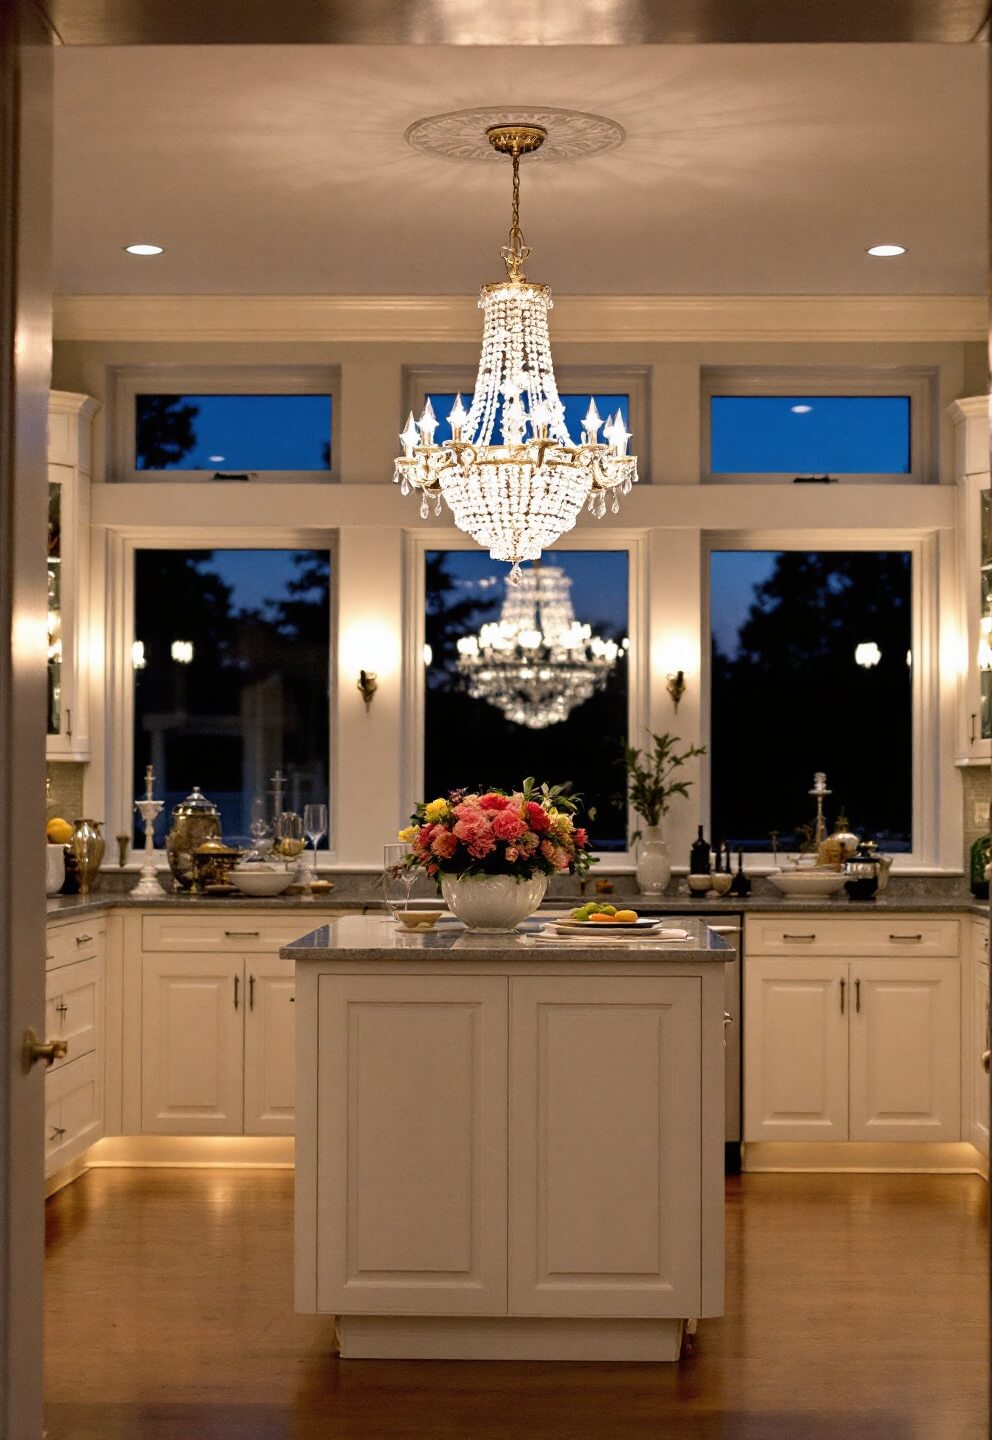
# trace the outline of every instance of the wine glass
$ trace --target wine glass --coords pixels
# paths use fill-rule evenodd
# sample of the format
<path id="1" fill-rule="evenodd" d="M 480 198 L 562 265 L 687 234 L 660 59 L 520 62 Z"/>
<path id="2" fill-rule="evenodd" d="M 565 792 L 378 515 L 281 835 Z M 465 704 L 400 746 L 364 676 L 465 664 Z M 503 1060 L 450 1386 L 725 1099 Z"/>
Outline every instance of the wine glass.
<path id="1" fill-rule="evenodd" d="M 410 849 L 404 844 L 393 843 L 384 845 L 383 881 L 386 904 L 394 919 L 400 908 L 409 908 L 411 892 L 418 878 L 418 867 L 406 864 Z"/>
<path id="2" fill-rule="evenodd" d="M 303 837 L 303 819 L 297 812 L 285 811 L 279 815 L 276 825 L 276 839 L 275 850 L 288 864 L 292 861 L 298 861 L 305 848 L 305 841 Z M 302 883 L 295 874 L 294 883 Z"/>
<path id="3" fill-rule="evenodd" d="M 245 859 L 264 861 L 266 855 L 271 851 L 274 834 L 274 824 L 269 814 L 267 800 L 262 797 L 256 797 L 252 800 L 249 830 L 253 843 L 253 849 Z"/>
<path id="4" fill-rule="evenodd" d="M 311 843 L 313 848 L 313 866 L 311 880 L 316 879 L 317 873 L 317 859 L 316 852 L 319 841 L 327 831 L 328 818 L 326 805 L 321 803 L 307 803 L 304 810 L 303 821 L 304 833 Z"/>

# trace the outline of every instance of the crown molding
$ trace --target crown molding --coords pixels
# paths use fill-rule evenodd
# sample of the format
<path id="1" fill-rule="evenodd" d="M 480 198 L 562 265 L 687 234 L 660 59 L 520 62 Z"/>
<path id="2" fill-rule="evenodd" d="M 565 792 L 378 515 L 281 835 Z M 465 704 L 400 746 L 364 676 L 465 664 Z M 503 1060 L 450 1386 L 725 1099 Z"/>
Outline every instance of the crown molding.
<path id="1" fill-rule="evenodd" d="M 560 296 L 554 306 L 552 339 L 560 342 L 759 341 L 916 341 L 943 342 L 985 341 L 988 334 L 988 310 L 985 296 L 596 296 Z M 60 295 L 54 300 L 54 337 L 56 341 L 163 341 L 478 342 L 482 322 L 473 296 L 238 296 Z"/>

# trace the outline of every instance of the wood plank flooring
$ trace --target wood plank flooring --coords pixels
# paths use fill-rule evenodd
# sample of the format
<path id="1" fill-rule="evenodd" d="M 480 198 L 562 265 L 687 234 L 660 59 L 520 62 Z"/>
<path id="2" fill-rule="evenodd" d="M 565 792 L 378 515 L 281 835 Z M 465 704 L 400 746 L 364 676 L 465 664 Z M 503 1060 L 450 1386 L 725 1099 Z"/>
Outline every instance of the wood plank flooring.
<path id="1" fill-rule="evenodd" d="M 285 1171 L 136 1170 L 95 1170 L 48 1201 L 46 1419 L 51 1440 L 394 1440 L 715 1440 L 977 1440 L 988 1433 L 987 1188 L 977 1176 L 750 1176 L 728 1179 L 727 1315 L 701 1324 L 694 1349 L 678 1365 L 640 1365 L 342 1362 L 332 1355 L 333 1326 L 326 1320 L 292 1313 L 292 1174 Z"/>

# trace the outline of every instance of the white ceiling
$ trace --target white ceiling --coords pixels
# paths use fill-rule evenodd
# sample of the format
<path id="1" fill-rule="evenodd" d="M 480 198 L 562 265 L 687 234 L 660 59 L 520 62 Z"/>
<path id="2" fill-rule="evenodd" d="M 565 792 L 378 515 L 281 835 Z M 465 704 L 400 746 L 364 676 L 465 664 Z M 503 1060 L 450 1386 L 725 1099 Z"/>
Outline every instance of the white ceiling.
<path id="1" fill-rule="evenodd" d="M 673 46 L 627 48 L 243 47 L 69 48 L 56 52 L 56 289 L 62 294 L 460 294 L 498 277 L 509 208 L 509 166 L 451 161 L 415 153 L 403 140 L 407 125 L 424 115 L 482 105 L 556 106 L 600 113 L 621 123 L 628 135 L 621 149 L 581 162 L 522 165 L 522 222 L 533 255 L 527 274 L 570 294 L 980 294 L 987 288 L 986 55 L 982 46 L 869 45 Z M 867 244 L 895 240 L 909 249 L 895 262 L 867 258 Z M 134 240 L 163 244 L 165 255 L 141 261 L 122 252 Z"/>

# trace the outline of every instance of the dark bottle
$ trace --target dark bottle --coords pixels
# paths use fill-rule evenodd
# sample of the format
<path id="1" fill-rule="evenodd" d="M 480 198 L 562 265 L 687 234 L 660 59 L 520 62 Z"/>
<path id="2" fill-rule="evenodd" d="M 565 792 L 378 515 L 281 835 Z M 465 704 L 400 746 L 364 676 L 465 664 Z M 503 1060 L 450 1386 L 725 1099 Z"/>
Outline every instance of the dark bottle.
<path id="1" fill-rule="evenodd" d="M 710 849 L 708 843 L 703 837 L 703 826 L 699 824 L 697 839 L 693 842 L 690 852 L 690 874 L 710 874 Z"/>
<path id="2" fill-rule="evenodd" d="M 732 881 L 730 889 L 731 893 L 740 898 L 744 898 L 749 895 L 751 888 L 751 881 L 743 872 L 743 855 L 742 850 L 738 849 L 738 867 Z"/>

